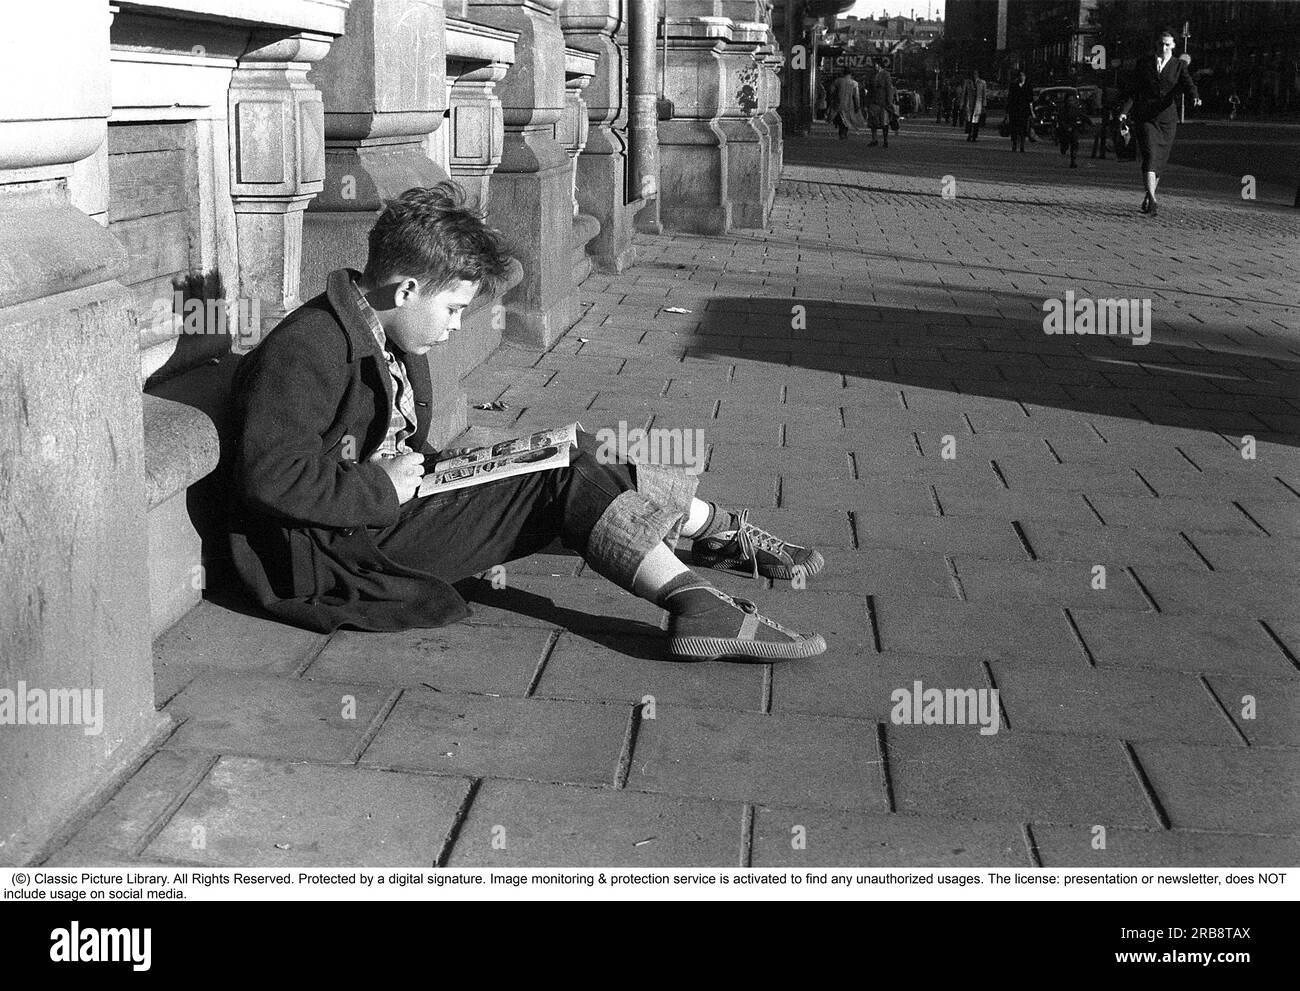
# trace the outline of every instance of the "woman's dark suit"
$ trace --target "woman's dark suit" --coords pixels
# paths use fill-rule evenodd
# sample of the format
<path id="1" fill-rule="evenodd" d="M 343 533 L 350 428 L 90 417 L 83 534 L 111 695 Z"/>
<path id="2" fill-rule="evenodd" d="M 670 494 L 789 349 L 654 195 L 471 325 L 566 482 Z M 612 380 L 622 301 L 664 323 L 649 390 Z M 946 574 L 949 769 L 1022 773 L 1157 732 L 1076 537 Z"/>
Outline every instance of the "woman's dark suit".
<path id="1" fill-rule="evenodd" d="M 1162 72 L 1157 70 L 1157 57 L 1152 55 L 1141 58 L 1135 68 L 1128 97 L 1121 112 L 1132 116 L 1136 125 L 1135 130 L 1141 152 L 1142 172 L 1162 173 L 1168 159 L 1177 128 L 1178 114 L 1175 97 L 1182 92 L 1193 102 L 1199 97 L 1189 72 L 1187 63 L 1178 57 L 1170 57 Z"/>

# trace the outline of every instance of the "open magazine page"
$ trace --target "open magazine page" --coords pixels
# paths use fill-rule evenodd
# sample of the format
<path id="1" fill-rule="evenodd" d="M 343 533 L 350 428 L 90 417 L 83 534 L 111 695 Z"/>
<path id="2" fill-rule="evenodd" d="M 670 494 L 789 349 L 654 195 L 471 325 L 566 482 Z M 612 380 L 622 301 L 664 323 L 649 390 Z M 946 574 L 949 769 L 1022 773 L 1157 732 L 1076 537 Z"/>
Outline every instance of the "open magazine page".
<path id="1" fill-rule="evenodd" d="M 501 442 L 438 461 L 424 478 L 418 492 L 421 497 L 481 484 L 490 481 L 569 465 L 571 453 L 580 424 L 574 423 L 565 427 L 543 430 L 523 437 Z"/>

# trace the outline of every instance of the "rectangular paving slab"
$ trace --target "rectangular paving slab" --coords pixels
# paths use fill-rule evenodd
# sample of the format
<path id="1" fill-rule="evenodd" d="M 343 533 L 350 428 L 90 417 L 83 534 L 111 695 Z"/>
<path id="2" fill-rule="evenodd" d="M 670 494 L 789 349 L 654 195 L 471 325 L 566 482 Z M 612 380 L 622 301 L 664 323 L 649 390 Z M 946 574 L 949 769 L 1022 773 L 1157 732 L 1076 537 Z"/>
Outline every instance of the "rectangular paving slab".
<path id="1" fill-rule="evenodd" d="M 1098 666 L 1149 667 L 1191 672 L 1254 673 L 1264 676 L 1284 677 L 1295 670 L 1275 643 L 1256 621 L 1238 616 L 1169 615 L 1101 610 L 1070 609 L 1070 614 L 1077 626 L 1088 652 Z"/>
<path id="2" fill-rule="evenodd" d="M 442 691 L 475 692 L 524 696 L 553 636 L 549 630 L 523 627 L 476 626 L 464 623 L 429 629 L 416 629 L 392 633 L 338 631 L 306 673 L 307 677 L 381 685 L 400 686 L 426 685 Z"/>
<path id="3" fill-rule="evenodd" d="M 331 763 L 353 762 L 369 726 L 394 692 L 389 689 L 339 682 L 319 682 L 256 675 L 208 672 L 197 678 L 169 704 L 166 711 L 184 723 L 167 744 L 170 748 L 196 749 L 212 752 Z"/>
<path id="4" fill-rule="evenodd" d="M 994 659 L 999 658 L 1036 663 L 1071 664 L 1084 662 L 1063 613 L 1034 602 L 1005 607 L 957 600 L 908 598 L 882 595 L 873 599 L 882 650 Z"/>
<path id="5" fill-rule="evenodd" d="M 1136 743 L 1135 752 L 1173 828 L 1184 828 L 1274 834 L 1300 834 L 1300 751 L 1253 748 L 1235 748 L 1166 743 Z"/>
<path id="6" fill-rule="evenodd" d="M 1020 824 L 964 821 L 910 815 L 850 813 L 826 809 L 757 806 L 754 810 L 751 866 L 758 868 L 786 868 L 815 871 L 824 868 L 957 868 L 1033 866 Z M 870 886 L 886 893 L 888 886 Z"/>
<path id="7" fill-rule="evenodd" d="M 815 658 L 772 665 L 771 711 L 775 713 L 801 713 L 835 715 L 888 723 L 896 704 L 892 696 L 899 689 L 913 691 L 915 681 L 920 680 L 925 687 L 954 688 L 992 688 L 984 668 L 977 659 L 894 652 L 881 654 L 864 651 L 834 651 Z"/>
<path id="8" fill-rule="evenodd" d="M 992 666 L 1001 701 L 1013 729 L 1138 740 L 1169 740 L 1242 746 L 1242 741 L 1211 694 L 1194 675 L 1153 671 L 1080 668 L 1046 670 L 995 661 Z"/>
<path id="9" fill-rule="evenodd" d="M 223 756 L 144 852 L 149 855 L 214 866 L 249 866 L 261 868 L 360 867 L 432 867 L 470 787 L 468 780 Z"/>
<path id="10" fill-rule="evenodd" d="M 164 749 L 153 754 L 79 830 L 48 864 L 52 866 L 70 863 L 98 863 L 108 857 L 126 857 L 138 852 L 149 838 L 154 827 L 171 808 L 178 805 L 183 798 L 206 773 L 215 759 L 208 755 L 178 752 Z"/>
<path id="11" fill-rule="evenodd" d="M 1252 746 L 1300 747 L 1300 680 L 1277 680 L 1260 677 L 1236 677 L 1218 674 L 1206 675 L 1206 681 L 1235 724 Z"/>
<path id="12" fill-rule="evenodd" d="M 742 801 L 888 811 L 876 736 L 876 724 L 870 721 L 796 715 L 760 715 L 659 706 L 654 720 L 641 720 L 627 780 L 628 790 Z"/>
<path id="13" fill-rule="evenodd" d="M 414 690 L 405 691 L 363 756 L 362 766 L 480 777 L 491 776 L 580 784 L 613 784 L 632 714 L 630 705 L 529 699 L 512 699 Z"/>
<path id="14" fill-rule="evenodd" d="M 1068 827 L 1036 824 L 1031 830 L 1043 866 L 1094 869 L 1184 867 L 1293 868 L 1300 859 L 1300 837 L 1265 836 L 1248 834 L 1201 832 L 1186 830 L 1135 830 L 1109 826 L 1100 834 L 1091 826 Z M 1219 883 L 1215 889 L 1221 892 L 1226 885 Z"/>
<path id="15" fill-rule="evenodd" d="M 487 780 L 482 784 L 458 833 L 446 867 L 556 868 L 581 867 L 626 868 L 701 867 L 733 868 L 741 865 L 743 806 L 737 802 L 679 799 L 661 795 L 606 789 L 580 788 L 515 781 Z"/>
<path id="16" fill-rule="evenodd" d="M 1011 730 L 989 736 L 981 735 L 976 727 L 921 726 L 889 726 L 886 731 L 888 766 L 896 808 L 899 812 L 968 818 L 1087 824 L 1096 823 L 1148 827 L 1160 824 L 1119 741 L 1060 736 Z"/>

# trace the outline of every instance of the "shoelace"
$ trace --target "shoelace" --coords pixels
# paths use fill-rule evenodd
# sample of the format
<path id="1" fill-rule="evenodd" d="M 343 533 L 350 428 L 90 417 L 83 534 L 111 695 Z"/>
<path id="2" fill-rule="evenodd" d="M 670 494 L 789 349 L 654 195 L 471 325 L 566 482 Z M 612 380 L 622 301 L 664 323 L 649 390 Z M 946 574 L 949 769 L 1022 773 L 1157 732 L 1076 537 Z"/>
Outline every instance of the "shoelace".
<path id="1" fill-rule="evenodd" d="M 759 620 L 769 627 L 793 637 L 799 636 L 794 631 L 787 628 L 774 620 L 759 613 L 757 604 L 751 600 L 735 598 L 717 589 L 710 586 L 710 590 L 719 598 L 738 608 L 744 613 L 756 615 Z"/>
<path id="2" fill-rule="evenodd" d="M 756 581 L 759 577 L 757 554 L 758 549 L 765 550 L 779 556 L 785 543 L 772 534 L 748 522 L 749 507 L 739 511 L 738 520 L 737 539 L 743 559 L 750 560 L 752 567 L 752 576 Z"/>

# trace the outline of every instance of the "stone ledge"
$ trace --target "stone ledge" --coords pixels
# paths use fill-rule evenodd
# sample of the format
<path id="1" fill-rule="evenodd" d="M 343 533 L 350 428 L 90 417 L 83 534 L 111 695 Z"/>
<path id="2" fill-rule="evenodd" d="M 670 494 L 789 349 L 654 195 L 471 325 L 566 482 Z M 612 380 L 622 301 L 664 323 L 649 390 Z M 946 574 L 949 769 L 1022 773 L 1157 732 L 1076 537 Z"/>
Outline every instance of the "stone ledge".
<path id="1" fill-rule="evenodd" d="M 216 468 L 220 454 L 218 433 L 212 419 L 201 410 L 188 404 L 146 393 L 143 398 L 145 481 L 148 508 L 153 509 L 178 492 L 208 475 Z"/>

